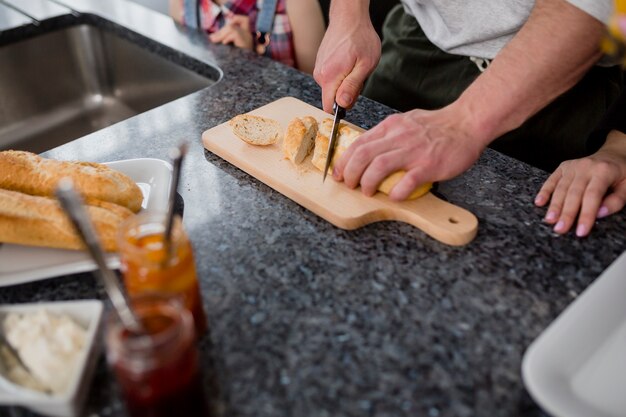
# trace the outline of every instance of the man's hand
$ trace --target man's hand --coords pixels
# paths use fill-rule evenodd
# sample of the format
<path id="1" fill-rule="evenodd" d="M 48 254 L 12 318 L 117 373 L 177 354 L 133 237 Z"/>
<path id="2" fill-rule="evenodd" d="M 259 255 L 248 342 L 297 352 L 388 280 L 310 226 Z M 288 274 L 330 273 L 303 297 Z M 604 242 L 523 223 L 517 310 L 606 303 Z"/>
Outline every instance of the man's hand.
<path id="1" fill-rule="evenodd" d="M 253 43 L 252 33 L 250 31 L 249 17 L 242 15 L 232 15 L 227 19 L 227 23 L 219 30 L 210 35 L 209 38 L 213 43 L 232 44 L 239 48 L 246 49 L 252 49 Z"/>
<path id="2" fill-rule="evenodd" d="M 322 97 L 323 107 L 326 112 L 331 113 L 335 99 L 339 105 L 345 108 L 351 108 L 358 96 L 366 79 L 376 67 L 381 55 L 381 42 L 372 25 L 367 8 L 368 2 L 351 0 L 347 2 L 342 2 L 335 0 L 332 4 L 330 23 L 319 49 L 313 74 L 316 81 L 322 88 Z"/>
<path id="3" fill-rule="evenodd" d="M 414 187 L 423 183 L 449 179 L 469 168 L 478 158 L 483 149 L 496 138 L 518 127 L 555 98 L 573 86 L 600 57 L 599 42 L 605 32 L 603 24 L 565 0 L 537 0 L 529 19 L 519 32 L 499 54 L 486 71 L 475 80 L 455 102 L 445 108 L 431 112 L 415 111 L 391 117 L 364 135 L 342 155 L 335 168 L 334 177 L 353 188 L 360 184 L 365 194 L 372 195 L 378 184 L 389 174 L 401 168 L 408 172 L 389 196 L 398 200 L 406 198 Z M 327 83 L 320 83 L 325 90 L 323 98 L 326 112 L 331 108 L 336 78 L 328 78 L 333 82 L 319 78 Z M 333 62 L 339 63 L 342 56 L 333 57 Z M 358 26 L 346 25 L 357 30 Z"/>
<path id="4" fill-rule="evenodd" d="M 605 144 L 599 151 L 588 157 L 563 162 L 548 179 L 544 184 L 535 199 L 535 204 L 541 208 L 551 201 L 545 217 L 545 222 L 554 226 L 554 231 L 560 234 L 564 234 L 568 232 L 578 216 L 576 236 L 583 237 L 589 234 L 597 218 L 602 218 L 620 211 L 626 203 L 626 135 L 613 130 L 609 135 Z"/>
<path id="5" fill-rule="evenodd" d="M 450 179 L 469 169 L 478 158 L 486 146 L 487 140 L 472 133 L 471 119 L 461 113 L 459 109 L 453 106 L 434 111 L 414 110 L 406 113 L 389 116 L 383 122 L 364 134 L 351 146 L 347 149 L 335 165 L 333 175 L 336 180 L 343 180 L 351 189 L 361 185 L 363 193 L 369 196 L 373 195 L 382 181 L 389 175 L 398 170 L 403 170 L 407 172 L 389 195 L 392 200 L 405 200 L 416 187 L 424 183 Z"/>

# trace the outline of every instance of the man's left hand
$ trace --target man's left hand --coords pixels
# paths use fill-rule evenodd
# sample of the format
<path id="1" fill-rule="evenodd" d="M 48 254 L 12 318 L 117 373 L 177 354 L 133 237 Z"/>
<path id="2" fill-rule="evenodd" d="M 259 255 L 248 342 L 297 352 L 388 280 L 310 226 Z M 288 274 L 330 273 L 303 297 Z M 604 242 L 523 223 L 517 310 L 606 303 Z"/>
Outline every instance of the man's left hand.
<path id="1" fill-rule="evenodd" d="M 404 177 L 394 188 L 389 196 L 394 200 L 405 200 L 415 188 L 424 183 L 450 179 L 462 173 L 471 167 L 488 144 L 490 138 L 483 138 L 473 134 L 474 130 L 471 125 L 471 118 L 461 112 L 459 108 L 452 105 L 442 109 L 433 111 L 416 110 L 390 116 L 362 136 L 345 151 L 334 167 L 333 176 L 337 181 L 343 180 L 351 189 L 361 185 L 363 193 L 370 196 L 375 193 L 379 184 L 389 175 L 399 170 L 407 171 Z"/>

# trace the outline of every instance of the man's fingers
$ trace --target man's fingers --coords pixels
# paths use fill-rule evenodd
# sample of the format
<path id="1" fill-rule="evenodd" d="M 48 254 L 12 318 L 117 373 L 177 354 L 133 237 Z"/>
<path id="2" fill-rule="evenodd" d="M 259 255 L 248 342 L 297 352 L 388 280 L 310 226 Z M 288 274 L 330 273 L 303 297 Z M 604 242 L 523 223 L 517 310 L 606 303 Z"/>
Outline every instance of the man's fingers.
<path id="1" fill-rule="evenodd" d="M 362 63 L 357 61 L 352 63 L 328 64 L 320 66 L 318 71 L 316 66 L 314 73 L 314 77 L 316 81 L 322 88 L 323 110 L 331 114 L 334 102 L 347 109 L 351 108 L 354 104 L 362 89 L 364 82 L 371 70 Z M 334 78 L 330 78 L 329 74 L 335 74 Z"/>
<path id="2" fill-rule="evenodd" d="M 322 89 L 322 98 L 323 110 L 328 113 L 333 113 L 333 104 L 334 104 L 338 89 L 342 81 L 342 77 L 343 71 L 330 63 L 320 63 L 318 66 L 317 62 L 314 71 L 314 79 Z"/>
<path id="3" fill-rule="evenodd" d="M 348 147 L 334 165 L 333 172 L 333 176 L 336 181 L 343 181 L 344 179 L 343 173 L 348 162 L 352 157 L 353 154 L 359 147 L 384 137 L 387 131 L 385 121 L 370 130 L 362 134 L 355 143 Z"/>
<path id="4" fill-rule="evenodd" d="M 406 164 L 406 152 L 399 150 L 393 150 L 377 155 L 366 168 L 360 180 L 362 191 L 366 196 L 371 196 L 375 194 L 382 181 L 391 174 L 403 168 Z"/>
<path id="5" fill-rule="evenodd" d="M 551 196 L 555 189 L 562 175 L 561 173 L 561 169 L 559 168 L 550 175 L 543 185 L 535 198 L 535 203 L 538 207 L 542 207 L 549 201 Z"/>
<path id="6" fill-rule="evenodd" d="M 345 108 L 351 108 L 356 101 L 363 87 L 365 81 L 373 69 L 362 61 L 358 61 L 352 70 L 344 79 L 338 89 L 336 100 L 339 105 Z"/>
<path id="7" fill-rule="evenodd" d="M 339 72 L 334 70 L 332 72 L 328 71 L 331 69 L 324 65 L 318 74 L 316 79 L 317 83 L 322 87 L 322 98 L 323 108 L 325 112 L 333 114 L 333 105 L 335 101 L 336 94 L 342 80 L 341 78 L 331 78 L 328 74 L 335 74 Z"/>
<path id="8" fill-rule="evenodd" d="M 347 77 L 343 79 L 337 91 L 335 99 L 338 105 L 344 108 L 348 109 L 352 107 L 360 93 L 362 89 L 365 77 L 361 78 L 361 74 L 353 70 Z"/>
<path id="9" fill-rule="evenodd" d="M 356 188 L 362 182 L 361 178 L 364 172 L 377 156 L 393 150 L 393 144 L 389 139 L 380 139 L 368 141 L 364 143 L 359 143 L 351 152 L 347 157 L 345 166 L 342 171 L 343 180 L 349 188 Z"/>
<path id="10" fill-rule="evenodd" d="M 338 81 L 322 86 L 322 94 L 323 110 L 328 113 L 333 114 L 333 105 L 335 100 L 337 89 L 340 83 L 340 80 L 336 80 Z"/>
<path id="11" fill-rule="evenodd" d="M 401 201 L 406 200 L 417 187 L 429 181 L 428 174 L 428 168 L 424 166 L 419 166 L 408 171 L 393 189 L 389 195 L 390 199 L 397 201 Z"/>

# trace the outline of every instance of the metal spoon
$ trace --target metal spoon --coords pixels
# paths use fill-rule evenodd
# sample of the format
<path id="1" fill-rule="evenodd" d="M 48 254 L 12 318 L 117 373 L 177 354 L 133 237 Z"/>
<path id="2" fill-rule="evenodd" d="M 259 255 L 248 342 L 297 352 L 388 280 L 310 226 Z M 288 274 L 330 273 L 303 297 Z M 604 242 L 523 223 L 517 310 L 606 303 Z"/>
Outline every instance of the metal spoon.
<path id="1" fill-rule="evenodd" d="M 120 287 L 116 277 L 112 270 L 106 265 L 104 252 L 89 216 L 81 198 L 74 189 L 72 181 L 66 178 L 60 181 L 56 190 L 56 195 L 66 213 L 72 222 L 78 234 L 81 238 L 92 258 L 98 267 L 95 273 L 102 283 L 112 303 L 117 314 L 125 328 L 134 332 L 143 332 L 143 328 L 141 324 L 137 319 L 129 306 L 128 300 Z"/>
<path id="2" fill-rule="evenodd" d="M 171 240 L 174 218 L 174 210 L 176 194 L 180 180 L 180 174 L 183 160 L 188 150 L 188 144 L 185 140 L 176 148 L 172 148 L 169 153 L 169 155 L 173 165 L 173 174 L 169 192 L 168 205 L 168 210 L 166 214 L 166 221 L 164 235 L 164 246 L 166 250 L 166 255 L 163 261 L 163 267 L 167 265 L 173 254 L 173 245 L 171 244 Z"/>

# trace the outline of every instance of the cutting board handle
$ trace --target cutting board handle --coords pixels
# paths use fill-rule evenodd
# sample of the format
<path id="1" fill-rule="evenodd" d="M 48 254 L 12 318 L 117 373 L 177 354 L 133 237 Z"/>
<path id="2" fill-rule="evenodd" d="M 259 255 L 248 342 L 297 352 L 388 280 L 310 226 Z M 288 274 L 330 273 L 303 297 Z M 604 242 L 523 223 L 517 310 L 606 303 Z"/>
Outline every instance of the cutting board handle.
<path id="1" fill-rule="evenodd" d="M 467 244 L 476 236 L 478 225 L 478 220 L 471 212 L 442 200 L 431 193 L 429 193 L 417 199 L 403 202 L 386 209 L 388 220 L 395 220 L 404 222 L 419 228 L 429 235 L 442 242 L 451 245 L 458 246 Z"/>

